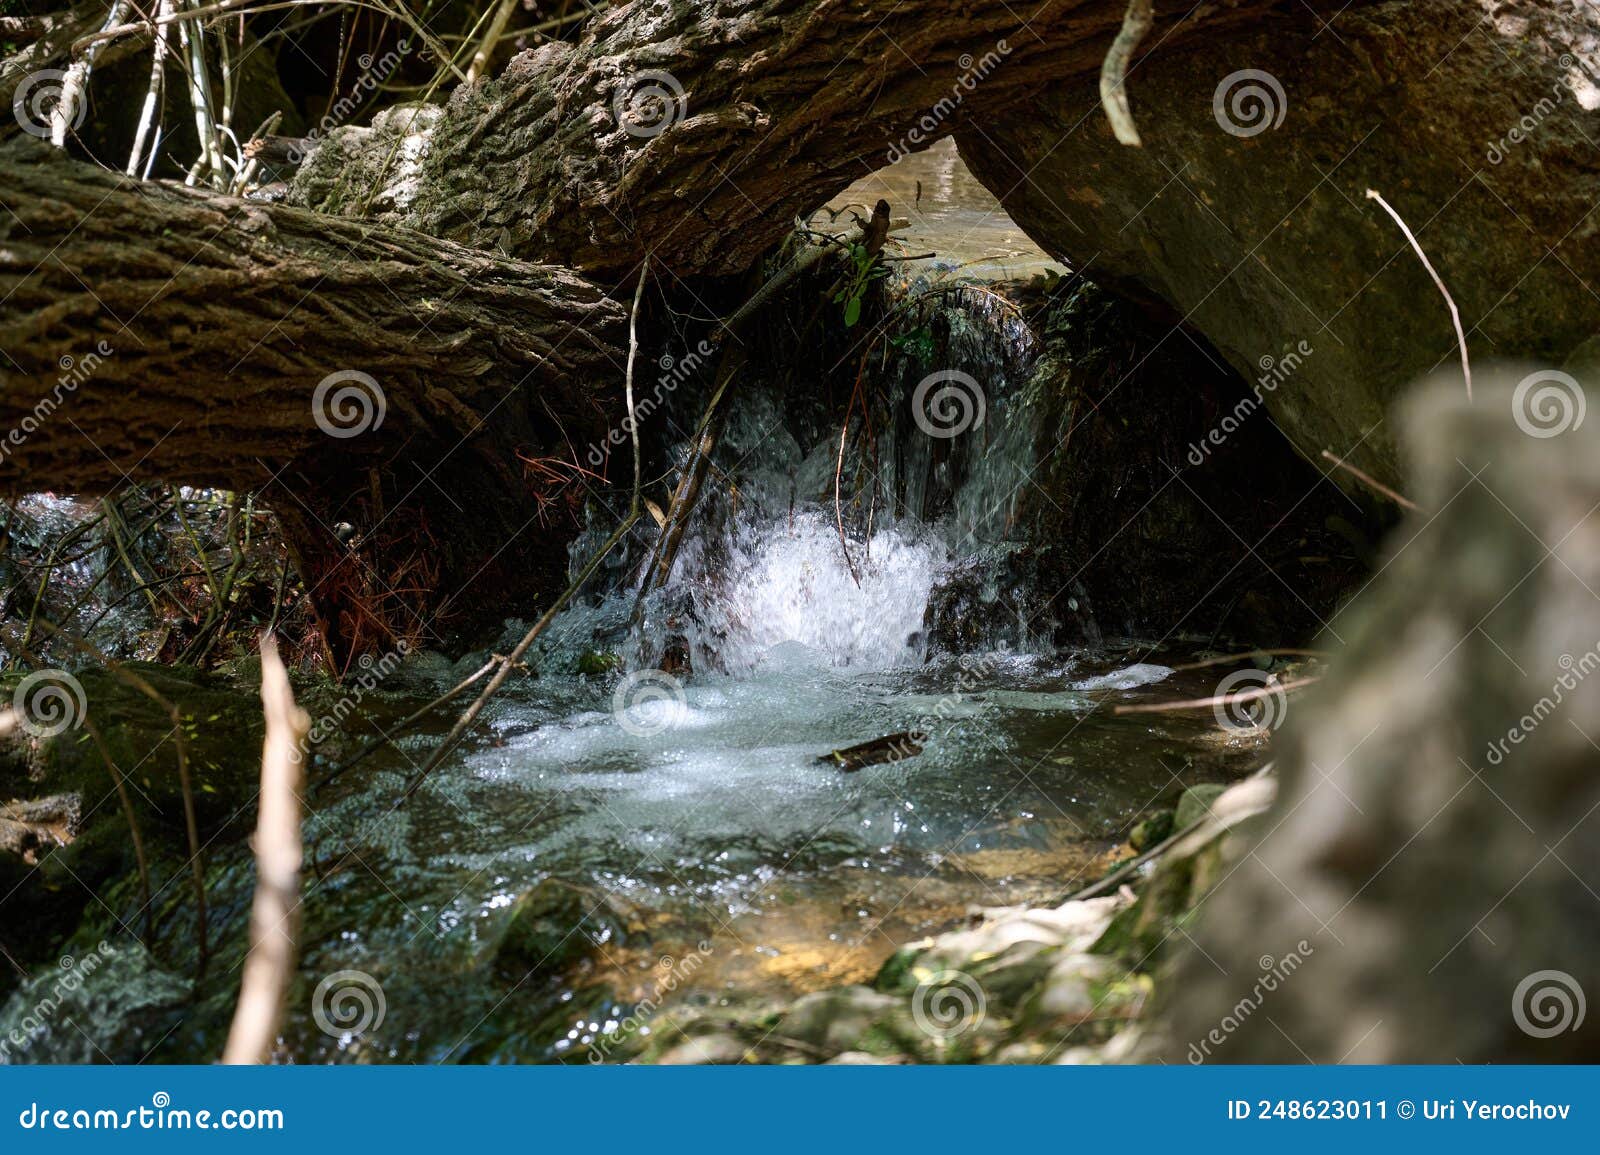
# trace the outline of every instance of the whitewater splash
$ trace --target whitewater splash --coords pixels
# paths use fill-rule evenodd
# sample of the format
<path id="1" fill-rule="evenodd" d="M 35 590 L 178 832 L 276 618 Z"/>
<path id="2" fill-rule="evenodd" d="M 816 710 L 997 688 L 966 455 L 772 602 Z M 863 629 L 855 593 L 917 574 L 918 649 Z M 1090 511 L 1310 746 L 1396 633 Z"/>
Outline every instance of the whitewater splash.
<path id="1" fill-rule="evenodd" d="M 697 669 L 717 666 L 735 676 L 774 666 L 803 665 L 878 668 L 921 664 L 927 651 L 922 629 L 930 592 L 947 559 L 945 547 L 935 541 L 915 539 L 892 527 L 848 543 L 859 586 L 846 563 L 837 529 L 819 513 L 809 512 L 740 533 L 718 581 L 698 586 L 695 598 L 696 623 L 687 636 Z"/>

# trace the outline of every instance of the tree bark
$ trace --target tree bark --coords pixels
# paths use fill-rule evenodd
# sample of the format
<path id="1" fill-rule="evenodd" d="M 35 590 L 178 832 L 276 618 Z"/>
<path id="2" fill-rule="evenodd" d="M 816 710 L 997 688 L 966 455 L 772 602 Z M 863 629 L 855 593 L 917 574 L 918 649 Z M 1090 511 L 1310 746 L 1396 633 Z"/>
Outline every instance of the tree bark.
<path id="1" fill-rule="evenodd" d="M 333 133 L 298 176 L 292 196 L 301 203 L 351 215 L 370 214 L 468 244 L 572 266 L 601 277 L 630 271 L 648 251 L 675 274 L 733 274 L 749 267 L 800 214 L 809 213 L 858 178 L 969 123 L 1006 116 L 1039 93 L 1075 79 L 1095 77 L 1124 16 L 1125 0 L 1059 0 L 1018 9 L 1003 0 L 877 0 L 725 0 L 693 5 L 638 1 L 598 17 L 578 45 L 551 43 L 516 57 L 501 77 L 459 89 L 445 109 L 410 137 L 416 160 L 398 161 L 393 134 L 346 128 Z M 1273 6 L 1266 0 L 1239 1 L 1160 15 L 1146 42 L 1152 49 L 1265 19 Z M 393 179 L 409 163 L 415 175 Z"/>
<path id="2" fill-rule="evenodd" d="M 0 151 L 0 351 L 0 490 L 112 490 L 131 476 L 263 492 L 279 511 L 328 625 L 341 637 L 359 636 L 373 599 L 417 587 L 369 642 L 402 628 L 414 637 L 437 634 L 429 605 L 493 604 L 494 598 L 463 600 L 466 593 L 559 587 L 565 558 L 525 529 L 566 516 L 526 483 L 519 456 L 566 458 L 604 429 L 622 381 L 626 312 L 580 276 L 373 224 L 130 179 L 78 163 L 30 139 Z M 358 535 L 355 551 L 332 528 L 347 521 Z"/>

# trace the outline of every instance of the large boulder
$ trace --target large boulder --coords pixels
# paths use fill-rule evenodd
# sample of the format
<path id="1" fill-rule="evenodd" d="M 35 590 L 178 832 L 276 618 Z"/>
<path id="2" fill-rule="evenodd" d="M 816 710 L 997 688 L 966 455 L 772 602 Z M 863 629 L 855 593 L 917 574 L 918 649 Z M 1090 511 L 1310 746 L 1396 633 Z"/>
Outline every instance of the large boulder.
<path id="1" fill-rule="evenodd" d="M 1212 35 L 1202 44 L 1154 50 L 1130 72 L 1127 91 L 1144 147 L 1129 148 L 1114 141 L 1092 80 L 1041 93 L 1027 115 L 978 124 L 956 134 L 962 156 L 1029 236 L 1091 278 L 1170 309 L 1169 342 L 1186 342 L 1175 323 L 1198 330 L 1256 389 L 1272 417 L 1307 458 L 1329 449 L 1395 486 L 1402 465 L 1390 406 L 1409 383 L 1444 362 L 1459 369 L 1456 336 L 1445 301 L 1393 220 L 1365 192 L 1378 190 L 1407 221 L 1459 307 L 1470 350 L 1479 358 L 1524 356 L 1558 364 L 1600 328 L 1597 148 L 1600 137 L 1600 10 L 1583 3 L 1394 0 L 1318 13 L 1301 3 L 1281 23 Z"/>

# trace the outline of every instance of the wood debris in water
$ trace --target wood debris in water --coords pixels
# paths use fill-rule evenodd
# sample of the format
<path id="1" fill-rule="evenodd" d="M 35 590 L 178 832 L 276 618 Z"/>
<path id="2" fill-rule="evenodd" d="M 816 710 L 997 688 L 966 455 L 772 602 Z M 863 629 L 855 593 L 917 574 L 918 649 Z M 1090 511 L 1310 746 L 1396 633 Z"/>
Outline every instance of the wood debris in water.
<path id="1" fill-rule="evenodd" d="M 843 772 L 853 772 L 870 765 L 899 762 L 919 755 L 928 735 L 917 731 L 903 731 L 855 745 L 834 750 L 819 756 L 816 761 L 835 765 Z"/>

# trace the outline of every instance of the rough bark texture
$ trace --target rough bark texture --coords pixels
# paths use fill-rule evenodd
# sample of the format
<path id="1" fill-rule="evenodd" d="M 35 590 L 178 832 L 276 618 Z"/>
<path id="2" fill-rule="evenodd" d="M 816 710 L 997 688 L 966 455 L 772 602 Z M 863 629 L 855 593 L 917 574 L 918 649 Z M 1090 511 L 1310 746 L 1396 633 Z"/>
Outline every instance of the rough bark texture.
<path id="1" fill-rule="evenodd" d="M 1027 116 L 975 124 L 956 133 L 963 157 L 1020 226 L 1049 250 L 1103 283 L 1170 304 L 1250 381 L 1262 380 L 1271 415 L 1308 458 L 1328 448 L 1395 486 L 1402 484 L 1397 432 L 1386 418 L 1400 391 L 1437 366 L 1459 366 L 1456 337 L 1446 303 L 1394 222 L 1364 192 L 1376 188 L 1405 217 L 1460 308 L 1473 359 L 1524 357 L 1557 365 L 1600 328 L 1600 218 L 1593 209 L 1600 192 L 1600 10 L 1590 3 L 1449 1 L 1350 7 L 1326 28 L 1305 9 L 1269 29 L 1243 29 L 1153 51 L 1130 75 L 1131 101 L 1145 147 L 1131 150 L 1114 142 L 1088 80 L 1042 92 Z M 1273 378 L 1272 366 L 1303 340 L 1313 349 L 1287 378 Z M 1280 93 L 1261 80 L 1235 76 L 1246 69 L 1267 70 Z M 1242 95 L 1252 83 L 1265 99 L 1253 105 Z"/>
<path id="2" fill-rule="evenodd" d="M 1380 1063 L 1583 1062 L 1600 1058 L 1600 1021 L 1575 1009 L 1600 991 L 1600 927 L 1593 914 L 1600 883 L 1600 780 L 1595 775 L 1600 673 L 1600 424 L 1549 408 L 1537 426 L 1557 436 L 1528 436 L 1529 400 L 1513 401 L 1513 372 L 1469 407 L 1453 379 L 1437 386 L 1408 412 L 1405 433 L 1419 460 L 1411 488 L 1424 509 L 1401 528 L 1381 575 L 1336 626 L 1349 641 L 1323 683 L 1291 705 L 1275 748 L 1284 789 L 1249 850 L 1203 906 L 1192 949 L 1169 989 L 1175 1018 L 1166 1057 L 1175 1061 Z M 1304 962 L 1290 977 L 1261 990 L 1259 976 L 1294 951 Z"/>
<path id="3" fill-rule="evenodd" d="M 563 457 L 601 430 L 622 377 L 625 310 L 576 274 L 474 251 L 412 233 L 191 190 L 136 182 L 68 160 L 30 139 L 0 152 L 0 200 L 11 210 L 0 219 L 0 348 L 6 352 L 0 389 L 0 486 L 9 491 L 113 489 L 129 475 L 264 492 L 283 516 L 332 625 L 356 607 L 340 603 L 332 570 L 354 564 L 378 594 L 424 577 L 437 598 L 461 593 L 469 580 L 545 589 L 565 566 L 558 552 L 521 538 L 480 575 L 480 568 L 539 514 L 517 455 Z M 407 539 L 409 555 L 425 554 L 427 574 L 348 550 L 331 531 L 344 520 L 376 551 L 387 536 Z M 317 404 L 318 384 L 341 370 L 365 373 L 382 393 L 383 421 L 372 386 L 359 380 L 336 382 Z M 337 400 L 341 384 L 366 393 L 371 410 Z"/>
<path id="4" fill-rule="evenodd" d="M 436 121 L 397 151 L 392 137 L 355 128 L 336 131 L 295 184 L 301 202 L 343 213 L 371 212 L 461 242 L 601 273 L 627 272 L 649 251 L 678 275 L 739 273 L 777 239 L 795 215 L 809 212 L 858 178 L 969 123 L 991 132 L 1061 82 L 1095 76 L 1124 15 L 1125 0 L 1052 0 L 1018 9 L 1002 0 L 864 0 L 729 0 L 692 4 L 639 0 L 598 17 L 577 46 L 555 42 L 516 57 L 501 77 L 459 90 Z M 1269 17 L 1270 0 L 1235 0 L 1180 13 L 1160 13 L 1147 44 L 1176 44 Z M 396 186 L 393 177 L 409 164 L 416 180 Z"/>

